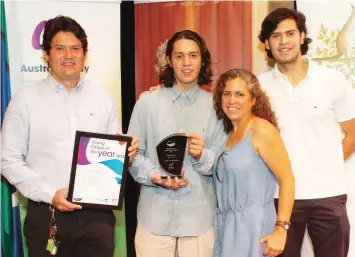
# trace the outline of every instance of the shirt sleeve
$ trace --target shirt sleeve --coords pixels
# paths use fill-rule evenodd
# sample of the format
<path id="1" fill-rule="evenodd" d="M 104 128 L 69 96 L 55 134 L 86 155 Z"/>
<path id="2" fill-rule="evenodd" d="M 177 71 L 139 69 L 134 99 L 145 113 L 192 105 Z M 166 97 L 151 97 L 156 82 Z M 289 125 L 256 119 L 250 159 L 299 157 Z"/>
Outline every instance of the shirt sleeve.
<path id="1" fill-rule="evenodd" d="M 139 146 L 137 152 L 137 154 L 133 160 L 131 166 L 129 170 L 134 180 L 141 184 L 151 186 L 157 186 L 151 182 L 151 178 L 155 172 L 159 171 L 158 167 L 151 162 L 148 155 L 146 151 L 147 147 L 147 102 L 145 96 L 137 101 L 132 114 L 128 130 L 128 134 L 137 136 L 139 139 Z"/>
<path id="2" fill-rule="evenodd" d="M 113 101 L 111 112 L 110 118 L 108 126 L 108 133 L 111 134 L 115 134 L 119 133 L 122 134 L 122 132 L 121 123 L 119 118 L 118 107 L 116 103 L 114 102 Z"/>
<path id="3" fill-rule="evenodd" d="M 29 121 L 23 89 L 15 94 L 8 107 L 3 121 L 1 147 L 2 152 L 1 157 L 1 165 L 2 175 L 25 196 L 34 201 L 42 201 L 51 204 L 55 193 L 57 189 L 52 187 L 42 179 L 40 175 L 28 167 L 25 161 L 29 145 L 29 130 L 30 132 Z"/>
<path id="4" fill-rule="evenodd" d="M 338 85 L 336 94 L 336 99 L 334 103 L 334 105 L 335 115 L 338 122 L 343 122 L 355 118 L 355 89 L 351 87 L 353 86 L 347 81 L 346 77 L 341 74 L 339 76 L 339 81 L 337 81 Z"/>
<path id="5" fill-rule="evenodd" d="M 213 165 L 216 157 L 221 150 L 222 146 L 223 146 L 227 136 L 223 129 L 223 125 L 222 120 L 218 120 L 215 113 L 215 111 L 213 108 L 207 129 L 207 134 L 205 140 L 205 147 L 202 151 L 202 153 L 199 161 L 192 157 L 191 158 L 192 166 L 199 174 L 204 175 L 212 175 Z"/>

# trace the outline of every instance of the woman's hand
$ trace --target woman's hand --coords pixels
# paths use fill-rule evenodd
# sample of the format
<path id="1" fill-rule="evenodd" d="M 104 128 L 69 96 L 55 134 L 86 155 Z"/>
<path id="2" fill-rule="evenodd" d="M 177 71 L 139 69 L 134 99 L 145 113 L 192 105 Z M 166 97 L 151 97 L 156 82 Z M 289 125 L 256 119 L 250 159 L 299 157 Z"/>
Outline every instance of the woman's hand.
<path id="1" fill-rule="evenodd" d="M 283 228 L 277 226 L 274 231 L 270 234 L 266 236 L 259 241 L 261 246 L 263 243 L 267 243 L 263 253 L 266 256 L 272 257 L 277 256 L 283 253 L 285 247 L 287 235 L 287 231 Z"/>

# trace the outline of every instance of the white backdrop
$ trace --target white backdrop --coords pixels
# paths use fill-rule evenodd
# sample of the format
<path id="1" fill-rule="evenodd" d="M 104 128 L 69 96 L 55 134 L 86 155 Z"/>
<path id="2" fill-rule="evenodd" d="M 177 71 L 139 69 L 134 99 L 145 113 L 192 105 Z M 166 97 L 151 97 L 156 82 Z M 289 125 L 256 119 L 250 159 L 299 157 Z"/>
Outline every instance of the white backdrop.
<path id="1" fill-rule="evenodd" d="M 313 40 L 309 53 L 310 58 L 321 62 L 322 65 L 326 65 L 340 70 L 346 75 L 353 86 L 355 91 L 355 76 L 354 72 L 355 62 L 355 9 L 352 8 L 351 4 L 355 6 L 355 1 L 346 0 L 328 1 L 304 1 L 297 1 L 297 9 L 305 14 L 307 21 L 307 27 Z M 355 156 L 353 155 L 346 163 L 346 171 L 348 187 L 348 201 L 347 206 L 351 229 L 350 234 L 350 247 L 348 257 L 355 257 L 355 168 Z M 346 58 L 344 54 L 339 58 L 336 44 L 337 40 L 341 40 L 341 43 L 347 45 L 352 49 Z M 312 257 L 314 256 L 309 238 L 305 237 L 302 253 L 302 257 Z M 349 30 L 338 38 L 339 30 L 340 32 L 347 23 Z"/>
<path id="2" fill-rule="evenodd" d="M 39 23 L 59 15 L 69 16 L 75 19 L 84 29 L 88 36 L 88 57 L 86 66 L 89 66 L 88 73 L 84 74 L 86 78 L 103 86 L 108 88 L 115 96 L 119 104 L 121 103 L 120 94 L 120 9 L 120 1 L 111 1 L 107 0 L 103 1 L 82 1 L 5 1 L 6 7 L 7 24 L 9 55 L 9 61 L 11 76 L 11 88 L 13 93 L 25 83 L 35 81 L 46 77 L 46 72 L 40 72 L 40 65 L 44 66 L 47 64 L 40 59 L 42 55 L 41 50 L 36 50 L 32 45 L 32 37 L 35 29 Z M 37 66 L 39 71 L 29 72 Z M 26 72 L 23 67 L 28 71 Z"/>

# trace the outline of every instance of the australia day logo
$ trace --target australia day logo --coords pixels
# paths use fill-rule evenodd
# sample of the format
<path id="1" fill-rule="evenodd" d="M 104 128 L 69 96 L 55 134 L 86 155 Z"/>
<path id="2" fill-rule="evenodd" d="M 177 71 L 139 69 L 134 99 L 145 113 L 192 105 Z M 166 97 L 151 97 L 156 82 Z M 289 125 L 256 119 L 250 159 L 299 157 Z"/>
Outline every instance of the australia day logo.
<path id="1" fill-rule="evenodd" d="M 43 21 L 41 21 L 36 27 L 32 35 L 32 45 L 35 50 L 41 50 L 41 47 L 40 38 L 43 31 L 46 23 L 47 21 L 45 20 Z"/>
<path id="2" fill-rule="evenodd" d="M 41 37 L 43 33 L 45 25 L 47 21 L 48 20 L 44 20 L 40 22 L 39 22 L 37 26 L 35 28 L 32 34 L 32 36 L 31 43 L 34 50 L 39 51 L 37 50 L 42 50 L 41 43 Z M 49 67 L 47 66 L 42 64 L 38 65 L 28 65 L 22 64 L 21 67 L 21 72 L 49 72 Z M 89 66 L 84 66 L 84 70 L 86 74 L 87 72 L 88 74 Z"/>

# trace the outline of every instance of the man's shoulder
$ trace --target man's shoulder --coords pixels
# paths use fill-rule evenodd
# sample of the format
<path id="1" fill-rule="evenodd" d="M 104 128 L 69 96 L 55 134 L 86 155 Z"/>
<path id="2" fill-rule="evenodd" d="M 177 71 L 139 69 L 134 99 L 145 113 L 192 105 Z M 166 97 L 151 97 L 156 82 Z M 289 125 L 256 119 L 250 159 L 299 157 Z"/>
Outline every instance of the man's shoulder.
<path id="1" fill-rule="evenodd" d="M 271 82 L 274 82 L 275 78 L 273 74 L 273 69 L 271 69 L 263 73 L 261 73 L 258 77 L 258 79 L 262 89 L 265 90 L 267 90 L 269 86 L 269 85 L 274 84 Z"/>
<path id="2" fill-rule="evenodd" d="M 114 98 L 112 94 L 108 89 L 101 85 L 93 83 L 88 80 L 84 80 L 84 90 L 96 98 L 104 99 L 113 100 Z"/>
<path id="3" fill-rule="evenodd" d="M 205 98 L 212 98 L 213 96 L 212 92 L 207 91 L 204 89 L 200 87 L 199 89 L 200 91 L 200 95 Z"/>
<path id="4" fill-rule="evenodd" d="M 160 88 L 155 90 L 151 92 L 146 92 L 140 95 L 139 100 L 138 98 L 137 103 L 143 104 L 143 105 L 155 103 L 159 102 L 165 99 L 170 99 L 168 98 L 172 96 L 170 94 L 171 88 L 163 87 Z"/>
<path id="5" fill-rule="evenodd" d="M 331 79 L 346 78 L 344 74 L 340 71 L 334 68 L 328 67 L 324 65 L 321 65 L 315 62 L 312 62 L 312 66 L 314 73 L 314 75 L 322 79 L 325 79 L 326 81 L 329 79 Z"/>
<path id="6" fill-rule="evenodd" d="M 348 79 L 344 73 L 334 68 L 329 67 L 313 62 L 311 68 L 312 69 L 311 78 L 310 76 L 312 82 L 316 83 L 317 86 L 322 88 L 322 93 L 334 97 L 340 92 L 344 89 L 344 85 L 350 85 Z"/>
<path id="7" fill-rule="evenodd" d="M 273 70 L 271 67 L 271 69 L 265 72 L 261 73 L 258 77 L 259 82 L 264 81 L 268 79 L 272 79 L 273 77 Z"/>
<path id="8" fill-rule="evenodd" d="M 32 97 L 33 97 L 33 93 L 34 94 L 40 93 L 42 88 L 47 86 L 48 84 L 48 83 L 47 79 L 43 79 L 38 81 L 33 81 L 29 83 L 21 83 L 21 84 L 18 90 L 14 93 L 14 97 L 18 96 L 27 97 L 25 96 Z"/>
<path id="9" fill-rule="evenodd" d="M 107 89 L 103 86 L 96 83 L 92 82 L 89 80 L 83 80 L 83 87 L 91 92 L 99 93 L 104 94 L 104 95 L 109 93 Z"/>

